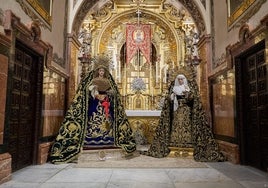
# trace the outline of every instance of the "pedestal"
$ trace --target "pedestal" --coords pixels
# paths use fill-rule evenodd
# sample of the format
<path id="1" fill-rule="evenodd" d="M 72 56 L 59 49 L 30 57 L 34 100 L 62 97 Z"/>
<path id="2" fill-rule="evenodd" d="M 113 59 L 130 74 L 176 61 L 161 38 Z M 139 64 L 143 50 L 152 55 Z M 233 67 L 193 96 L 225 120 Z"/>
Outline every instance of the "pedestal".
<path id="1" fill-rule="evenodd" d="M 154 137 L 156 127 L 157 127 L 161 111 L 157 110 L 126 110 L 126 113 L 132 129 L 134 133 L 136 141 L 136 143 L 142 145 L 151 144 L 153 140 L 153 135 Z"/>
<path id="2" fill-rule="evenodd" d="M 169 147 L 170 151 L 169 155 L 167 156 L 170 157 L 176 157 L 174 158 L 178 157 L 189 158 L 193 158 L 193 154 L 194 150 L 193 148 L 189 148 L 175 147 Z"/>

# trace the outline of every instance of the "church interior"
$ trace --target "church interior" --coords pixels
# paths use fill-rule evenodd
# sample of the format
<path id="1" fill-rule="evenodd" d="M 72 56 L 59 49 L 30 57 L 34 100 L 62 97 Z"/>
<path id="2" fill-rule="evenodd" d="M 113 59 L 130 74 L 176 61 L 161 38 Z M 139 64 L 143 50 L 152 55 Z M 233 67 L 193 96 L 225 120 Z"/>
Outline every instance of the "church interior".
<path id="1" fill-rule="evenodd" d="M 109 71 L 117 86 L 125 112 L 139 148 L 144 148 L 153 143 L 160 117 L 163 113 L 162 109 L 171 84 L 181 70 L 190 74 L 197 85 L 207 123 L 220 151 L 231 165 L 245 165 L 263 172 L 267 175 L 268 169 L 268 27 L 268 0 L 227 0 L 223 1 L 213 0 L 73 0 L 10 0 L 0 4 L 0 82 L 1 86 L 0 99 L 0 185 L 11 180 L 13 173 L 33 165 L 48 165 L 52 146 L 58 134 L 66 113 L 76 97 L 80 84 L 94 67 L 93 59 L 104 54 L 110 58 Z M 170 158 L 182 158 L 193 155 L 192 147 L 185 150 L 174 150 Z M 98 152 L 99 158 L 105 158 L 105 152 Z"/>

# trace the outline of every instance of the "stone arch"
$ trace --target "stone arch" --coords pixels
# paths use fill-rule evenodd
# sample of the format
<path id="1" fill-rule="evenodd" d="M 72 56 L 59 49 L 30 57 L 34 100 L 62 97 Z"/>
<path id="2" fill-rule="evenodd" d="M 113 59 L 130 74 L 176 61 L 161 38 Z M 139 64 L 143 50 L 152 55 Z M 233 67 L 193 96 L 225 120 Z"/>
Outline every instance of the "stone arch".
<path id="1" fill-rule="evenodd" d="M 120 20 L 129 20 L 135 16 L 135 10 L 130 10 L 116 16 L 109 21 L 109 23 L 105 24 L 101 29 L 97 37 L 98 39 L 97 46 L 100 47 L 100 41 L 103 41 L 103 36 L 107 36 L 107 35 L 106 31 L 109 30 L 109 27 L 115 28 L 117 26 L 121 23 Z M 168 29 L 169 33 L 172 33 L 172 35 L 175 39 L 174 41 L 177 43 L 178 43 L 178 35 L 176 34 L 176 30 L 171 24 L 173 23 L 168 22 L 165 18 L 158 15 L 152 12 L 144 10 L 142 10 L 143 14 L 146 18 L 144 19 L 149 20 L 153 20 L 153 19 L 157 20 L 156 22 L 160 25 L 159 23 L 161 23 L 161 25 L 167 29 Z M 121 45 L 122 47 L 125 42 L 126 41 L 121 41 Z M 151 44 L 155 45 L 153 40 Z M 179 46 L 178 45 L 178 44 L 175 45 Z M 100 49 L 97 50 L 100 51 Z M 134 19 L 136 19 L 135 17 Z"/>
<path id="2" fill-rule="evenodd" d="M 189 1 L 190 0 L 178 0 L 179 4 L 180 3 L 188 10 L 192 17 L 194 21 L 197 26 L 197 28 L 200 33 L 204 34 L 208 31 L 206 31 L 206 26 L 203 14 L 202 15 L 201 9 L 197 3 L 193 0 Z M 79 7 L 76 12 L 72 24 L 71 22 L 72 28 L 72 32 L 77 35 L 79 31 L 80 26 L 81 26 L 83 21 L 87 15 L 90 9 L 94 7 L 98 2 L 98 0 L 93 0 L 87 1 L 89 0 L 84 0 L 82 1 L 81 1 L 80 5 L 76 5 L 79 6 Z M 110 0 L 106 0 L 107 3 Z M 101 2 L 104 3 L 106 2 Z"/>

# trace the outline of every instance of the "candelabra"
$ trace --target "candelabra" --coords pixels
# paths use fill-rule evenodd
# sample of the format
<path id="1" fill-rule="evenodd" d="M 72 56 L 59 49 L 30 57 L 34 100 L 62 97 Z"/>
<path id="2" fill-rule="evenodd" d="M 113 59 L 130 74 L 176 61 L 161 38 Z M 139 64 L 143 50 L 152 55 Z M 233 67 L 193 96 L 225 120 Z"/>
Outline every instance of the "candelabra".
<path id="1" fill-rule="evenodd" d="M 77 58 L 80 60 L 80 61 L 82 69 L 81 72 L 80 76 L 82 79 L 85 75 L 89 67 L 91 60 L 90 55 L 84 55 Z"/>

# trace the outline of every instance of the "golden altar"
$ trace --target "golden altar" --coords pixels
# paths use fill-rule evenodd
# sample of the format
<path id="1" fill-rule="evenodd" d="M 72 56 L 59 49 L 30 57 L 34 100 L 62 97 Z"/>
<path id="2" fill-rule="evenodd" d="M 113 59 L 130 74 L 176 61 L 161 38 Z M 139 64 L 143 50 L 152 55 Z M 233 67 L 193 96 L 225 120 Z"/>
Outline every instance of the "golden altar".
<path id="1" fill-rule="evenodd" d="M 137 145 L 140 149 L 139 145 L 143 145 L 146 147 L 142 147 L 140 148 L 145 148 L 152 143 L 155 132 L 156 127 L 157 127 L 161 112 L 160 110 L 126 110 L 126 113 L 132 129 L 134 132 L 135 137 L 137 144 Z M 169 147 L 171 153 L 167 156 L 169 157 L 188 158 L 193 158 L 194 149 L 192 148 L 173 147 Z"/>
<path id="2" fill-rule="evenodd" d="M 161 112 L 160 110 L 126 110 L 126 113 L 132 129 L 134 132 L 134 134 L 138 140 L 137 140 L 140 145 L 144 144 L 144 145 L 152 143 L 153 138 L 155 130 L 156 126 L 157 127 Z"/>

